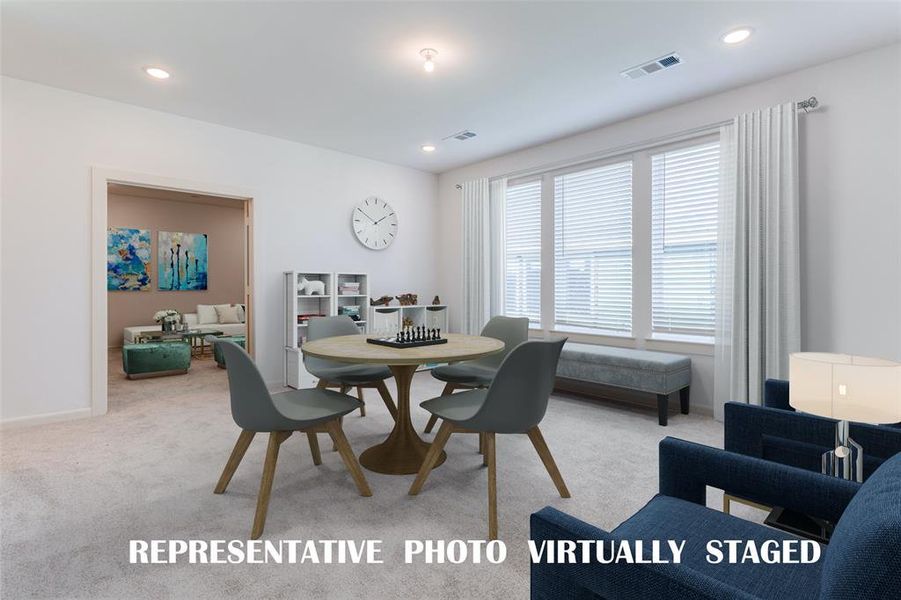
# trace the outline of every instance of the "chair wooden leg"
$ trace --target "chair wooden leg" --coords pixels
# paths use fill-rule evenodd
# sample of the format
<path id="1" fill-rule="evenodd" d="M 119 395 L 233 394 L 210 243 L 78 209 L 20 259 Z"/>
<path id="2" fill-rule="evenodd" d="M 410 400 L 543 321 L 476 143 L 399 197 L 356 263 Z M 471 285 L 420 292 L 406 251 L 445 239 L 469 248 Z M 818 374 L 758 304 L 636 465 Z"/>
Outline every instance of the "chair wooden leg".
<path id="1" fill-rule="evenodd" d="M 257 503 L 251 536 L 251 539 L 258 539 L 262 534 L 265 524 L 278 455 L 281 443 L 290 436 L 292 432 L 271 432 L 268 445 Z"/>
<path id="2" fill-rule="evenodd" d="M 434 415 L 431 415 L 429 420 L 423 433 L 431 433 L 438 420 L 438 417 Z M 455 389 L 455 385 L 451 383 L 447 383 L 444 388 L 441 395 L 444 396 L 452 394 L 453 390 Z"/>
<path id="3" fill-rule="evenodd" d="M 381 396 L 386 407 L 394 420 L 397 421 L 397 408 L 384 381 L 378 381 L 376 384 L 376 388 Z"/>
<path id="4" fill-rule="evenodd" d="M 454 425 L 447 421 L 443 421 L 441 426 L 425 457 L 418 473 L 409 491 L 409 495 L 417 495 L 421 490 L 426 480 L 434 466 L 446 443 L 454 429 Z"/>
<path id="5" fill-rule="evenodd" d="M 363 389 L 361 386 L 356 386 L 357 394 L 358 399 L 362 402 L 364 402 L 364 398 Z M 365 403 L 360 407 L 360 417 L 366 417 Z"/>
<path id="6" fill-rule="evenodd" d="M 242 430 L 213 492 L 219 494 L 224 493 L 232 477 L 243 458 L 249 446 L 255 435 L 255 431 Z"/>
<path id="7" fill-rule="evenodd" d="M 333 441 L 333 444 L 332 451 L 338 451 L 338 445 L 336 441 L 335 442 L 334 437 L 332 437 Z M 343 416 L 338 418 L 339 427 L 342 428 L 342 432 L 343 430 Z"/>
<path id="8" fill-rule="evenodd" d="M 314 465 L 321 465 L 322 462 L 319 444 L 317 434 L 313 432 L 307 432 L 307 436 Z"/>
<path id="9" fill-rule="evenodd" d="M 349 390 L 351 386 L 350 386 L 343 384 L 340 387 L 340 393 L 342 394 L 346 394 L 348 390 Z"/>
<path id="10" fill-rule="evenodd" d="M 338 419 L 326 422 L 325 426 L 329 434 L 332 438 L 346 466 L 350 472 L 356 484 L 361 495 L 366 497 L 373 496 L 357 458 L 348 442 Z"/>
<path id="11" fill-rule="evenodd" d="M 320 379 L 317 384 L 317 388 L 320 389 L 325 389 L 328 387 L 328 383 L 326 380 Z"/>
<path id="12" fill-rule="evenodd" d="M 438 420 L 437 416 L 433 414 L 430 417 L 424 430 L 425 434 L 431 433 Z"/>
<path id="13" fill-rule="evenodd" d="M 539 426 L 535 426 L 528 431 L 528 435 L 558 491 L 562 498 L 570 498 L 571 496 L 547 445 L 538 427 Z"/>
<path id="14" fill-rule="evenodd" d="M 496 540 L 498 536 L 497 495 L 496 472 L 496 455 L 495 432 L 490 432 L 485 434 L 485 448 L 488 465 L 488 536 L 489 540 Z"/>

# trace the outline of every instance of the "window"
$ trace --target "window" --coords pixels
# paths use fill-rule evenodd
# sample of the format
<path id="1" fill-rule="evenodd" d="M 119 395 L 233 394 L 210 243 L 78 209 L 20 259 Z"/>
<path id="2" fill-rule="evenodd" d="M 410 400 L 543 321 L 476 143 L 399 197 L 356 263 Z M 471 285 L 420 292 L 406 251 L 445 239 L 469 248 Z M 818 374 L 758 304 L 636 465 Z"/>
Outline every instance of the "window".
<path id="1" fill-rule="evenodd" d="M 541 180 L 535 180 L 530 182 L 509 186 L 506 191 L 505 212 L 504 265 L 505 269 L 504 314 L 508 316 L 521 317 L 528 317 L 531 324 L 538 326 L 540 322 L 541 216 Z"/>
<path id="2" fill-rule="evenodd" d="M 632 323 L 632 161 L 627 161 L 556 176 L 554 180 L 555 234 L 555 326 L 559 328 L 575 327 L 631 335 Z"/>
<path id="3" fill-rule="evenodd" d="M 652 332 L 713 338 L 714 333 L 717 244 L 717 218 L 719 187 L 719 142 L 711 142 L 652 155 Z"/>

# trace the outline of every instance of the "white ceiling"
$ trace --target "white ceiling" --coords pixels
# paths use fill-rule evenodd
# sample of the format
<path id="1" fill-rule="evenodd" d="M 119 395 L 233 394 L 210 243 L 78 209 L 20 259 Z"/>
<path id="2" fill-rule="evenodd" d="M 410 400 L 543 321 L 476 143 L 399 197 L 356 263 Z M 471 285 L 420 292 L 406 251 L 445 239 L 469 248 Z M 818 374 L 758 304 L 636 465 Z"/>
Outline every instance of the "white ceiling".
<path id="1" fill-rule="evenodd" d="M 901 2 L 717 2 L 451 3 L 75 2 L 2 2 L 2 72 L 6 75 L 434 172 L 444 170 L 901 39 Z M 619 71 L 671 51 L 681 54 L 683 65 L 636 81 L 623 80 Z M 740 24 L 755 27 L 755 36 L 738 47 L 725 47 L 719 35 Z M 425 46 L 439 50 L 436 72 L 425 74 L 418 51 Z M 173 72 L 169 81 L 150 80 L 140 69 L 146 65 L 159 65 Z M 465 128 L 479 135 L 466 142 L 440 139 Z M 438 151 L 426 155 L 418 149 L 426 141 L 438 144 Z"/>

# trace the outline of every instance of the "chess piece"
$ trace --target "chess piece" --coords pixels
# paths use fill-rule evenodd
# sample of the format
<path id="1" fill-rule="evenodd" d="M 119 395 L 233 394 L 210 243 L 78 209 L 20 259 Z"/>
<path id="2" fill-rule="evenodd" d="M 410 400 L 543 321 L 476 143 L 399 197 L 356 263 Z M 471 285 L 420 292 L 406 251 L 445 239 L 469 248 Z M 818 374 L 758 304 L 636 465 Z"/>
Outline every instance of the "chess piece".
<path id="1" fill-rule="evenodd" d="M 438 338 L 436 339 L 441 339 L 441 332 L 440 328 L 437 328 L 437 334 Z"/>
<path id="2" fill-rule="evenodd" d="M 432 305 L 440 305 L 441 303 L 440 299 L 438 295 L 436 295 L 433 300 L 432 303 Z"/>

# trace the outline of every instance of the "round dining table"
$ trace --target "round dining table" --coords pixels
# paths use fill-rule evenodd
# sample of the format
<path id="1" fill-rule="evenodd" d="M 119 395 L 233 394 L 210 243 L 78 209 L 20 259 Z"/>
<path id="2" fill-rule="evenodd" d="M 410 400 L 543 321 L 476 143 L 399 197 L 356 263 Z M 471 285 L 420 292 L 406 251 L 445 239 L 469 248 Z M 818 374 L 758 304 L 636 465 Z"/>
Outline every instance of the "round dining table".
<path id="1" fill-rule="evenodd" d="M 418 436 L 412 425 L 410 407 L 410 393 L 413 376 L 420 364 L 449 363 L 476 359 L 501 352 L 504 348 L 504 343 L 494 338 L 459 334 L 445 334 L 448 343 L 407 348 L 397 348 L 367 343 L 367 336 L 359 335 L 340 336 L 305 342 L 300 349 L 305 355 L 342 363 L 387 365 L 394 376 L 397 388 L 397 415 L 393 429 L 385 441 L 366 450 L 360 456 L 360 463 L 369 470 L 385 474 L 412 474 L 417 473 L 430 445 Z M 443 452 L 435 466 L 444 462 L 447 455 Z"/>

